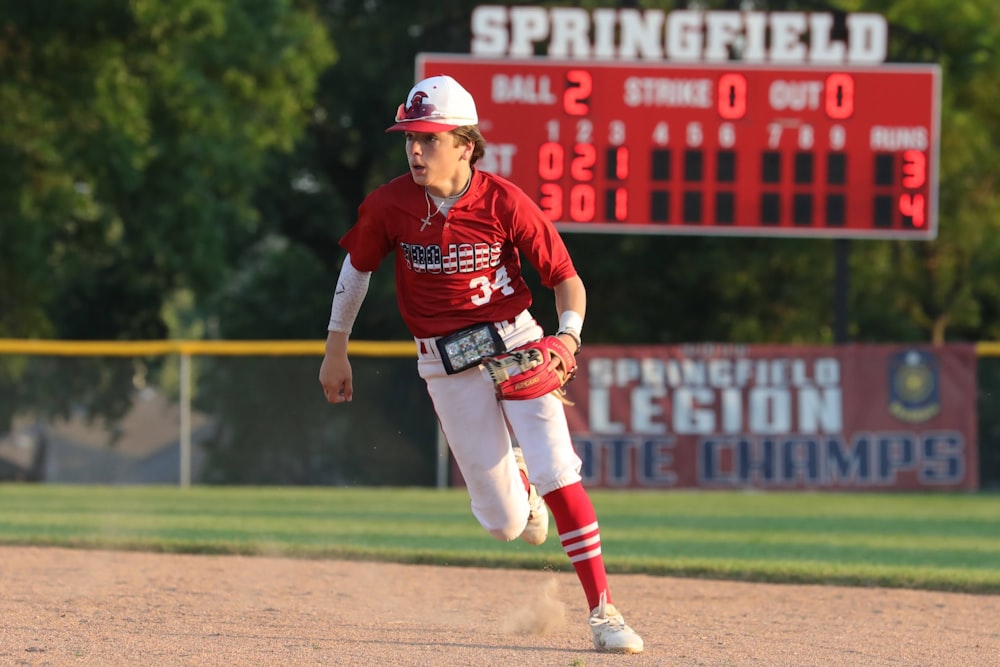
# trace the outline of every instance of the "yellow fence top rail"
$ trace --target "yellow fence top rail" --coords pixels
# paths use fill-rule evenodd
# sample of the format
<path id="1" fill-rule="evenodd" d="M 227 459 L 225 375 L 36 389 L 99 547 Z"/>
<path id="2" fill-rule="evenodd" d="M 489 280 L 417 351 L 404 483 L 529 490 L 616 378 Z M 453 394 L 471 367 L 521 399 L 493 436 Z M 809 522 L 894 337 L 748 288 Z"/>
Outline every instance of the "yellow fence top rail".
<path id="1" fill-rule="evenodd" d="M 158 356 L 174 354 L 196 356 L 322 356 L 324 352 L 324 340 L 283 341 L 163 340 L 139 341 L 82 341 L 26 339 L 0 339 L 0 354 L 12 354 L 66 356 Z M 357 341 L 351 340 L 348 349 L 349 353 L 363 356 L 386 357 L 416 357 L 416 348 L 413 341 Z M 975 347 L 978 356 L 991 357 L 1000 356 L 1000 342 L 978 342 Z"/>
<path id="2" fill-rule="evenodd" d="M 50 355 L 57 356 L 159 356 L 172 354 L 209 356 L 220 355 L 251 356 L 320 356 L 324 355 L 325 341 L 242 341 L 194 340 L 116 341 L 85 341 L 18 339 L 0 339 L 0 354 Z M 413 341 L 349 341 L 348 352 L 365 356 L 388 357 L 416 357 L 416 348 Z"/>
<path id="3" fill-rule="evenodd" d="M 981 342 L 976 344 L 976 352 L 978 356 L 1000 356 L 1000 342 Z"/>

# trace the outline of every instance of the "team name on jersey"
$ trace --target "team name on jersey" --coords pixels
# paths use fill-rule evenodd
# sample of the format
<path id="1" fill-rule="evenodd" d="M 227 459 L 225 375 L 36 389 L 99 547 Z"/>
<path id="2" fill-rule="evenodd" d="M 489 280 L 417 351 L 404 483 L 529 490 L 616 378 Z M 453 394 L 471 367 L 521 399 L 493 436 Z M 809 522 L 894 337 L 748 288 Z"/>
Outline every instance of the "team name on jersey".
<path id="1" fill-rule="evenodd" d="M 427 245 L 400 243 L 406 267 L 417 273 L 445 274 L 472 273 L 495 267 L 500 264 L 502 244 L 498 242 L 493 244 L 478 243 L 449 244 L 444 251 L 440 245 Z"/>

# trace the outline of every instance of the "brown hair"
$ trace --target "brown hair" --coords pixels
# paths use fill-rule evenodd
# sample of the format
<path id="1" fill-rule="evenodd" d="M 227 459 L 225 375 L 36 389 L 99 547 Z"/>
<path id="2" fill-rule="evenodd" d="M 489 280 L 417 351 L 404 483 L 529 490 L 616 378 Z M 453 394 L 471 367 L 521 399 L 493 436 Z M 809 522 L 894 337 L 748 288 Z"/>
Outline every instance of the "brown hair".
<path id="1" fill-rule="evenodd" d="M 486 147 L 486 140 L 479 131 L 478 126 L 472 125 L 457 127 L 452 132 L 456 139 L 456 145 L 472 142 L 474 146 L 472 154 L 470 158 L 470 164 L 474 165 L 480 158 L 484 156 Z"/>

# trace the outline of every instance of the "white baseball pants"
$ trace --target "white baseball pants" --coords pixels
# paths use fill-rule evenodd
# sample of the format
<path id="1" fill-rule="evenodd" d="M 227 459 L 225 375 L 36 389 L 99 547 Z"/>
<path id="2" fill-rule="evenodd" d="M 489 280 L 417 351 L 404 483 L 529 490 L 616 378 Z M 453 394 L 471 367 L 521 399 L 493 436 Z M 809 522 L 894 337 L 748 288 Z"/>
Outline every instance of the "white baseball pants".
<path id="1" fill-rule="evenodd" d="M 553 395 L 526 401 L 498 401 L 489 373 L 481 365 L 453 375 L 446 375 L 434 338 L 416 339 L 418 350 L 418 373 L 425 381 L 443 432 L 464 478 L 470 495 L 472 512 L 482 526 L 499 540 L 514 540 L 520 535 L 527 523 L 529 512 L 528 500 L 513 453 L 508 424 L 521 448 L 529 470 L 530 480 L 542 495 L 581 480 L 580 472 L 582 464 L 573 447 L 562 402 Z M 495 324 L 508 349 L 542 338 L 543 331 L 528 311 L 523 311 L 514 321 Z"/>

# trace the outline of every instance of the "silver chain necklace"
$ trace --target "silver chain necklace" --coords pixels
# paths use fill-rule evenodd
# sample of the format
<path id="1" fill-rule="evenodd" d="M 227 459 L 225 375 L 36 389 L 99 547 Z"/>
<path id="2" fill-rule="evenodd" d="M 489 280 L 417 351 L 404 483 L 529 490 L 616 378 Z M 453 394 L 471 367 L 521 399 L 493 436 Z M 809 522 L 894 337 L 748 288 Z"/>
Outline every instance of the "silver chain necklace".
<path id="1" fill-rule="evenodd" d="M 459 193 L 451 196 L 444 197 L 433 213 L 431 212 L 432 198 L 427 187 L 424 187 L 425 200 L 427 205 L 426 216 L 421 219 L 422 224 L 419 231 L 423 231 L 427 226 L 431 224 L 431 219 L 441 213 L 446 207 L 450 210 L 451 206 L 467 192 L 471 183 L 471 175 L 465 186 Z"/>
<path id="2" fill-rule="evenodd" d="M 447 202 L 447 198 L 439 205 L 433 213 L 431 213 L 431 198 L 426 187 L 424 189 L 425 199 L 427 206 L 427 212 L 425 217 L 421 219 L 422 223 L 419 231 L 423 231 L 427 226 L 431 224 L 431 218 L 439 214 Z"/>

